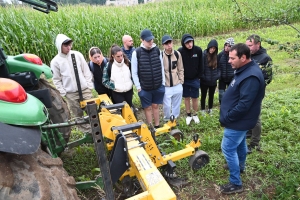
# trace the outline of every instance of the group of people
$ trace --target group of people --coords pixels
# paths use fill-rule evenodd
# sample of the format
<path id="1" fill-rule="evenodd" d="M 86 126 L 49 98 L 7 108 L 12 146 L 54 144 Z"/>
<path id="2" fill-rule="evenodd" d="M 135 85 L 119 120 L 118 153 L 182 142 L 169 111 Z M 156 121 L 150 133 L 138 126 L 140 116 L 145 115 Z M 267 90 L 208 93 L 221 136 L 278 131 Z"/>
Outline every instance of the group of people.
<path id="1" fill-rule="evenodd" d="M 214 38 L 210 41 L 204 51 L 194 44 L 194 38 L 189 34 L 183 34 L 181 41 L 181 46 L 177 51 L 173 47 L 173 40 L 171 36 L 165 35 L 161 38 L 162 52 L 154 42 L 154 37 L 150 29 L 143 29 L 140 34 L 141 46 L 133 48 L 133 40 L 128 34 L 122 37 L 123 47 L 116 45 L 111 46 L 108 58 L 104 57 L 102 51 L 97 47 L 90 48 L 89 53 L 90 62 L 86 62 L 83 55 L 77 51 L 71 50 L 73 42 L 70 38 L 63 34 L 58 34 L 55 42 L 58 52 L 51 62 L 50 66 L 53 72 L 53 82 L 61 95 L 65 96 L 73 115 L 80 118 L 83 114 L 78 102 L 79 98 L 75 74 L 71 54 L 75 55 L 83 99 L 91 99 L 93 87 L 99 94 L 107 94 L 115 104 L 125 101 L 132 107 L 133 85 L 136 87 L 148 124 L 154 123 L 155 129 L 160 126 L 159 104 L 163 104 L 163 112 L 164 120 L 169 120 L 172 115 L 177 119 L 180 114 L 180 107 L 183 97 L 187 116 L 185 120 L 188 126 L 192 120 L 196 123 L 200 122 L 198 115 L 199 99 L 199 89 L 201 93 L 201 114 L 212 113 L 214 95 L 218 84 L 220 111 L 220 124 L 225 127 L 221 146 L 230 174 L 229 183 L 220 187 L 221 191 L 226 194 L 243 191 L 240 173 L 244 171 L 247 152 L 249 153 L 254 149 L 259 150 L 259 146 L 261 131 L 260 115 L 261 109 L 261 103 L 264 96 L 266 84 L 270 83 L 272 78 L 271 64 L 272 60 L 261 45 L 261 38 L 257 35 L 252 35 L 247 38 L 245 43 L 234 44 L 234 38 L 229 38 L 225 41 L 223 50 L 218 54 L 218 43 Z M 89 126 L 82 125 L 78 127 L 84 132 L 90 132 Z M 251 136 L 250 146 L 246 145 L 246 135 Z M 206 112 L 205 105 L 208 92 L 208 109 Z"/>

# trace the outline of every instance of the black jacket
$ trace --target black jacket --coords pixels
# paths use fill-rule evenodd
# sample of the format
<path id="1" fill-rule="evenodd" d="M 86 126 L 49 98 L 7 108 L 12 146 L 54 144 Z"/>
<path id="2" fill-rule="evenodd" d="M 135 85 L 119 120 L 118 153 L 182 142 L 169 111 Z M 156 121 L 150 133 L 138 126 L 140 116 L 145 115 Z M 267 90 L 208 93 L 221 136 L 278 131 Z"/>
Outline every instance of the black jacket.
<path id="1" fill-rule="evenodd" d="M 201 48 L 197 46 L 194 45 L 194 40 L 193 43 L 193 47 L 192 49 L 188 49 L 186 48 L 184 43 L 183 42 L 187 37 L 191 37 L 194 38 L 189 34 L 184 34 L 181 41 L 182 47 L 181 47 L 177 50 L 181 53 L 184 69 L 184 80 L 187 80 L 200 79 L 202 71 L 203 71 L 203 53 Z"/>
<path id="2" fill-rule="evenodd" d="M 228 63 L 229 59 L 229 52 L 225 52 L 224 50 L 218 54 L 218 67 L 220 71 L 220 80 L 221 80 L 227 83 L 231 82 L 234 76 L 234 70 L 231 65 L 232 64 Z"/>
<path id="3" fill-rule="evenodd" d="M 106 95 L 110 96 L 110 90 L 108 89 L 102 84 L 103 70 L 105 66 L 105 64 L 106 63 L 102 62 L 100 67 L 98 64 L 91 62 L 93 66 L 94 72 L 93 70 L 92 74 L 93 72 L 94 82 L 95 89 L 99 95 L 102 94 L 108 94 Z"/>
<path id="4" fill-rule="evenodd" d="M 265 85 L 263 76 L 257 64 L 253 61 L 252 61 L 242 67 L 237 69 L 234 78 L 225 92 L 222 99 L 222 103 L 220 109 L 220 116 L 219 120 L 221 124 L 227 128 L 235 130 L 243 130 L 245 131 L 251 129 L 256 125 L 261 109 L 261 104 L 265 94 Z"/>
<path id="5" fill-rule="evenodd" d="M 273 77 L 272 70 L 272 60 L 270 56 L 267 53 L 266 49 L 262 47 L 260 47 L 260 48 L 256 53 L 251 55 L 251 59 L 257 63 L 260 67 L 263 73 L 264 79 L 265 79 L 265 83 L 268 84 L 272 81 L 272 75 Z"/>
<path id="6" fill-rule="evenodd" d="M 218 67 L 217 66 L 214 70 L 212 67 L 208 66 L 208 60 L 207 56 L 210 47 L 216 47 L 216 55 L 218 51 L 218 44 L 216 40 L 211 40 L 208 45 L 206 50 L 204 50 L 203 55 L 203 60 L 204 62 L 203 67 L 203 71 L 200 80 L 200 88 L 202 84 L 208 86 L 215 86 L 217 85 L 217 81 L 220 77 L 220 71 Z"/>

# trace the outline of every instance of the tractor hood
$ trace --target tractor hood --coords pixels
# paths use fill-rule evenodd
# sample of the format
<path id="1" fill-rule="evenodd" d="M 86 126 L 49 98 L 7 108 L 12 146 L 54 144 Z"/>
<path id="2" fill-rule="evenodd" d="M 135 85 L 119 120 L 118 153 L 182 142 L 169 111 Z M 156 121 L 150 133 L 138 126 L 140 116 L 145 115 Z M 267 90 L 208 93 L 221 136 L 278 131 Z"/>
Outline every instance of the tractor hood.
<path id="1" fill-rule="evenodd" d="M 46 121 L 48 117 L 48 112 L 46 108 L 42 102 L 33 96 L 27 93 L 27 99 L 25 102 L 21 103 L 13 103 L 0 100 L 0 105 L 1 109 L 0 116 L 0 122 L 13 125 L 34 126 L 40 125 L 46 122 Z"/>
<path id="2" fill-rule="evenodd" d="M 44 74 L 47 79 L 52 78 L 53 75 L 52 74 L 50 67 L 43 63 L 42 64 L 42 60 L 37 56 L 33 54 L 19 54 L 21 55 L 11 56 L 7 56 L 6 63 L 7 66 L 10 73 L 27 72 L 33 72 L 38 79 L 39 79 L 42 74 Z"/>

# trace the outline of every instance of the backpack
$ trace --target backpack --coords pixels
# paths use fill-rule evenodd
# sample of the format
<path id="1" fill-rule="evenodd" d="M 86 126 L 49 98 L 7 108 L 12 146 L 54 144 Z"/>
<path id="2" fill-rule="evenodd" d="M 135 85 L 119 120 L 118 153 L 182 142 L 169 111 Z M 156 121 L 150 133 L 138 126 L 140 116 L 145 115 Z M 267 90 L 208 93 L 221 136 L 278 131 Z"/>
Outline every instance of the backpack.
<path id="1" fill-rule="evenodd" d="M 89 67 L 91 72 L 94 74 L 94 67 L 92 61 L 91 61 L 87 63 Z M 107 59 L 104 57 L 103 61 L 105 66 L 106 66 L 107 62 Z"/>

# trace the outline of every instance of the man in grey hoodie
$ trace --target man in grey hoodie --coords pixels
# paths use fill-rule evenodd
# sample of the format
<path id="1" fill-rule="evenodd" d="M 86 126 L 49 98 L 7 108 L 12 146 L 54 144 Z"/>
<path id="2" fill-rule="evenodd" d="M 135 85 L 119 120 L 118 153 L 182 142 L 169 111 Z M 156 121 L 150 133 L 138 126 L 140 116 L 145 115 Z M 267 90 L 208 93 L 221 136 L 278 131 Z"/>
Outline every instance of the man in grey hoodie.
<path id="1" fill-rule="evenodd" d="M 92 75 L 90 71 L 86 61 L 83 56 L 80 52 L 71 50 L 73 41 L 70 38 L 63 34 L 58 34 L 55 43 L 58 53 L 51 61 L 50 66 L 53 73 L 53 77 L 52 79 L 55 86 L 58 90 L 60 92 L 61 96 L 65 96 L 68 103 L 70 109 L 74 117 L 83 117 L 83 112 L 81 108 L 80 109 L 78 89 L 76 81 L 74 69 L 71 57 L 74 53 L 78 69 L 78 73 L 83 96 L 83 100 L 92 99 L 92 94 L 91 89 L 93 89 Z M 90 125 L 86 124 L 78 126 L 79 130 L 85 133 L 89 132 L 90 134 L 91 130 Z"/>

